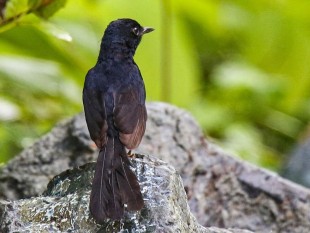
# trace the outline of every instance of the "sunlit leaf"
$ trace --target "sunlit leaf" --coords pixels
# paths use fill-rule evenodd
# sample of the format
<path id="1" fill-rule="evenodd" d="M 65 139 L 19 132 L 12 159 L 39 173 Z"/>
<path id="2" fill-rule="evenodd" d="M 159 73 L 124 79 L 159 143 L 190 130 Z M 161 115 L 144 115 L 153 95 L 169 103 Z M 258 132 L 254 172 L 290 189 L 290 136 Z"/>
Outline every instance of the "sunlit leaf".
<path id="1" fill-rule="evenodd" d="M 11 121 L 19 119 L 21 115 L 19 108 L 17 105 L 0 97 L 0 121 Z"/>
<path id="2" fill-rule="evenodd" d="M 45 21 L 41 21 L 41 23 L 37 25 L 40 29 L 49 34 L 61 40 L 68 41 L 66 42 L 71 42 L 72 40 L 72 38 L 70 34 L 62 29 L 61 29 L 54 24 Z"/>

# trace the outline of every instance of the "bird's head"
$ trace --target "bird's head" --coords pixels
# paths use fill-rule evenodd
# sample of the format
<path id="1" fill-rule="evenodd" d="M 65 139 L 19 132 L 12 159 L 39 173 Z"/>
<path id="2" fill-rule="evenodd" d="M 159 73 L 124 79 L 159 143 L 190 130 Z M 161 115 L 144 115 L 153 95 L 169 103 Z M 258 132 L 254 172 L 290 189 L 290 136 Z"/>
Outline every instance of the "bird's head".
<path id="1" fill-rule="evenodd" d="M 155 29 L 148 27 L 142 27 L 139 23 L 134 20 L 130 19 L 117 19 L 119 20 L 112 21 L 108 26 L 105 31 L 103 38 L 103 43 L 109 46 L 109 44 L 114 43 L 119 43 L 124 44 L 130 48 L 135 50 L 139 44 L 143 35 L 147 33 L 151 32 Z"/>

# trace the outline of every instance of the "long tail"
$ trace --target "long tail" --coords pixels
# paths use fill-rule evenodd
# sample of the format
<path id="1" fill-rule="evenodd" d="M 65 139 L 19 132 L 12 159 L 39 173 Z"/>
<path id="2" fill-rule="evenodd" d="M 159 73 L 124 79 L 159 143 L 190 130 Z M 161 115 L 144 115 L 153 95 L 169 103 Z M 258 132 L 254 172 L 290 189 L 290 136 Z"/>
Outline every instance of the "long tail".
<path id="1" fill-rule="evenodd" d="M 119 140 L 118 138 L 108 138 L 106 146 L 100 150 L 95 171 L 90 199 L 90 211 L 92 215 L 98 223 L 101 223 L 108 218 L 115 220 L 122 218 L 124 213 L 124 204 L 127 204 L 127 209 L 134 211 L 140 210 L 144 204 L 139 184 L 135 175 L 130 168 L 130 162 L 128 158 L 123 144 Z"/>

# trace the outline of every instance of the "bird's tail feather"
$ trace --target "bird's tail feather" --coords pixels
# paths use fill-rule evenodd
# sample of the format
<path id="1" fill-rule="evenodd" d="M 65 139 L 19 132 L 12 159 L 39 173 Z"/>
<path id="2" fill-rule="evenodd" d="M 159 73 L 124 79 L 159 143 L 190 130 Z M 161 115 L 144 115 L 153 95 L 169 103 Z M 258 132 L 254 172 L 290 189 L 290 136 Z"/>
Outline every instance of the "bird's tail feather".
<path id="1" fill-rule="evenodd" d="M 135 175 L 130 168 L 130 162 L 127 156 L 124 146 L 118 138 L 108 138 L 107 141 L 106 146 L 100 150 L 95 171 L 90 199 L 90 211 L 92 215 L 99 223 L 104 221 L 107 217 L 114 220 L 122 218 L 124 213 L 124 204 L 127 204 L 127 210 L 140 210 L 144 204 L 139 184 Z"/>

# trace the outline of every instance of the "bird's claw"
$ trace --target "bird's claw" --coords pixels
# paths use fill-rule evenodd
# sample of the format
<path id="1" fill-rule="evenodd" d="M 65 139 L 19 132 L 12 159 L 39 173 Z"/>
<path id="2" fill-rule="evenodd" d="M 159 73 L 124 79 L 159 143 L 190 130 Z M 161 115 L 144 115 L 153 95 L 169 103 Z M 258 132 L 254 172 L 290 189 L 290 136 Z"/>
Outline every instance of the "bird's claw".
<path id="1" fill-rule="evenodd" d="M 133 151 L 129 150 L 127 154 L 129 158 L 136 158 L 135 154 L 131 152 Z"/>

